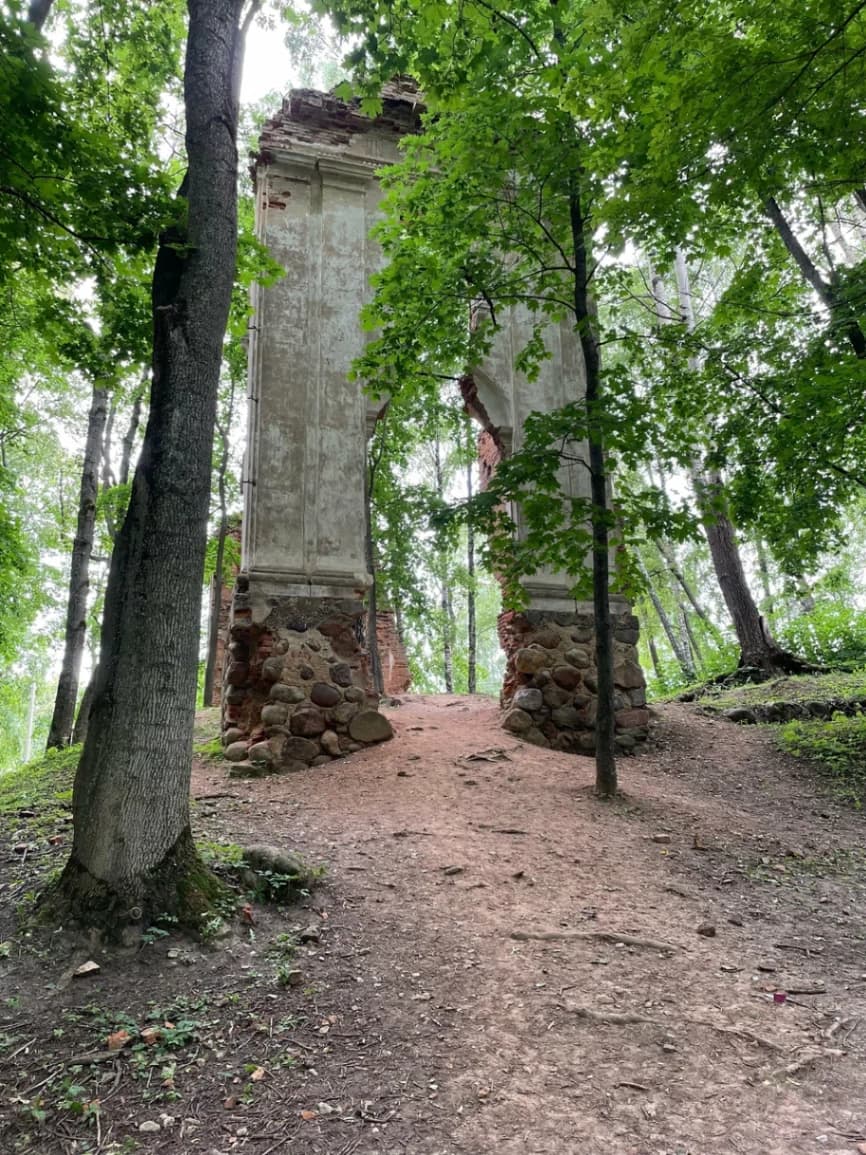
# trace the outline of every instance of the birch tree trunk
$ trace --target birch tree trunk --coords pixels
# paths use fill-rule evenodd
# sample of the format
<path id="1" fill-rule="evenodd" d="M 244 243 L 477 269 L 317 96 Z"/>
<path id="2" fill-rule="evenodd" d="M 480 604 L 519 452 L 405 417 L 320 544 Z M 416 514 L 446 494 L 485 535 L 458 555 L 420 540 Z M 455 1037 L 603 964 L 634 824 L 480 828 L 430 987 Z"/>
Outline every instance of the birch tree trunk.
<path id="1" fill-rule="evenodd" d="M 198 860 L 190 829 L 189 792 L 196 690 L 201 593 L 210 491 L 212 445 L 222 350 L 236 263 L 238 93 L 244 36 L 240 24 L 242 0 L 188 0 L 189 22 L 184 84 L 188 170 L 180 192 L 186 200 L 186 222 L 162 237 L 153 278 L 154 351 L 151 403 L 141 456 L 134 476 L 130 504 L 114 550 L 107 589 L 101 651 L 89 729 L 75 783 L 73 850 L 59 883 L 59 896 L 78 920 L 109 932 L 166 912 L 193 923 L 209 908 L 219 885 Z"/>
<path id="2" fill-rule="evenodd" d="M 221 441 L 221 449 L 218 470 L 218 500 L 220 515 L 208 627 L 206 661 L 203 688 L 203 703 L 205 707 L 217 704 L 213 702 L 215 683 L 223 589 L 224 584 L 225 546 L 228 530 L 227 478 L 230 454 L 229 432 L 231 428 L 234 408 L 235 382 L 233 376 L 230 381 L 228 405 L 224 420 L 217 425 Z"/>
<path id="3" fill-rule="evenodd" d="M 86 634 L 90 563 L 93 547 L 99 479 L 99 470 L 107 413 L 108 391 L 94 382 L 89 413 L 80 489 L 76 531 L 72 551 L 65 630 L 64 652 L 46 748 L 60 748 L 69 744 L 72 736 Z"/>

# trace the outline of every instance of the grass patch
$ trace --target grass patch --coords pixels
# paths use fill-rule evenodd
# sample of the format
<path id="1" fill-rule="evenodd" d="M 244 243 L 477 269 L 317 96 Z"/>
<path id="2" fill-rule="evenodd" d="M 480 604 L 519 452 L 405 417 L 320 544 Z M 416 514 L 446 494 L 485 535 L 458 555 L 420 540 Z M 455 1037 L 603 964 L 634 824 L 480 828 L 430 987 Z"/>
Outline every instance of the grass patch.
<path id="1" fill-rule="evenodd" d="M 35 832 L 56 822 L 60 814 L 67 814 L 71 805 L 73 781 L 81 752 L 81 745 L 58 750 L 50 750 L 35 760 L 0 775 L 0 815 L 17 816 L 24 829 Z"/>
<path id="2" fill-rule="evenodd" d="M 700 703 L 719 709 L 765 705 L 782 702 L 797 702 L 837 700 L 853 700 L 866 697 L 866 668 L 853 671 L 835 671 L 825 674 L 811 674 L 781 677 L 761 683 L 736 686 L 707 686 L 699 699 Z"/>
<path id="3" fill-rule="evenodd" d="M 802 721 L 797 720 L 787 723 L 780 728 L 778 739 L 780 747 L 786 752 L 813 764 L 828 781 L 834 793 L 847 803 L 862 808 L 866 791 L 866 713 L 849 716 L 838 713 L 828 720 Z"/>

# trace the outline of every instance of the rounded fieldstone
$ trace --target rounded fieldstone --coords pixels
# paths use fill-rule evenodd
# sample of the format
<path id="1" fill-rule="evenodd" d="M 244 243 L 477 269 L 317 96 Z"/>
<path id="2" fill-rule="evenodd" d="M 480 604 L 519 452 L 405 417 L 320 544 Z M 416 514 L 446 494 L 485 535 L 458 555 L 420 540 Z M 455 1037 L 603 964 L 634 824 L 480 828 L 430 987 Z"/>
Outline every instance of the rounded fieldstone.
<path id="1" fill-rule="evenodd" d="M 345 663 L 337 663 L 331 667 L 330 674 L 331 678 L 335 685 L 342 687 L 347 687 L 351 686 L 352 680 L 352 671 L 350 666 Z"/>
<path id="2" fill-rule="evenodd" d="M 547 665 L 548 657 L 544 650 L 531 648 L 526 647 L 517 651 L 514 661 L 515 667 L 518 672 L 525 673 L 535 673 Z"/>
<path id="3" fill-rule="evenodd" d="M 514 695 L 512 701 L 512 705 L 517 708 L 527 711 L 532 712 L 539 709 L 543 704 L 543 698 L 540 690 L 531 688 L 520 688 Z"/>
<path id="4" fill-rule="evenodd" d="M 614 636 L 616 640 L 630 645 L 637 645 L 639 638 L 639 634 L 637 629 L 625 628 L 616 628 Z"/>
<path id="5" fill-rule="evenodd" d="M 649 724 L 650 716 L 648 709 L 636 708 L 618 711 L 616 715 L 616 724 L 618 729 L 633 729 L 645 727 Z"/>
<path id="6" fill-rule="evenodd" d="M 581 643 L 587 643 L 592 641 L 594 636 L 594 632 L 592 628 L 581 628 L 571 631 L 571 638 L 574 642 Z"/>
<path id="7" fill-rule="evenodd" d="M 357 713 L 361 706 L 356 702 L 346 701 L 341 703 L 329 712 L 329 716 L 333 722 L 340 725 L 344 725 L 350 721 Z"/>
<path id="8" fill-rule="evenodd" d="M 594 671 L 588 671 L 583 674 L 583 681 L 585 689 L 592 694 L 597 694 L 598 690 L 597 673 Z"/>
<path id="9" fill-rule="evenodd" d="M 290 722 L 290 729 L 293 734 L 305 737 L 319 736 L 326 728 L 325 720 L 320 710 L 312 707 L 298 710 L 293 715 Z"/>
<path id="10" fill-rule="evenodd" d="M 300 762 L 308 765 L 320 752 L 318 743 L 307 738 L 299 736 L 292 736 L 285 739 L 282 745 L 281 754 L 281 759 Z"/>
<path id="11" fill-rule="evenodd" d="M 248 696 L 248 690 L 240 687 L 228 687 L 224 694 L 224 703 L 229 706 L 237 706 L 247 701 Z"/>
<path id="12" fill-rule="evenodd" d="M 338 757 L 342 752 L 339 742 L 339 737 L 333 730 L 326 730 L 321 736 L 320 740 L 321 746 L 326 753 L 334 757 Z"/>
<path id="13" fill-rule="evenodd" d="M 538 687 L 545 687 L 551 680 L 551 672 L 547 669 L 541 669 L 532 676 L 532 684 Z"/>
<path id="14" fill-rule="evenodd" d="M 301 857 L 266 844 L 243 848 L 243 859 L 251 869 L 257 871 L 282 875 L 291 875 L 306 878 L 309 872 L 309 868 Z"/>
<path id="15" fill-rule="evenodd" d="M 258 742 L 249 748 L 248 755 L 249 761 L 253 763 L 271 763 L 273 760 L 273 752 L 268 742 Z"/>
<path id="16" fill-rule="evenodd" d="M 572 691 L 577 688 L 581 681 L 581 673 L 574 666 L 558 666 L 552 672 L 553 681 L 563 689 Z"/>
<path id="17" fill-rule="evenodd" d="M 235 686 L 243 685 L 247 682 L 249 674 L 249 665 L 243 662 L 232 662 L 229 666 L 224 676 L 224 681 L 226 685 Z"/>
<path id="18" fill-rule="evenodd" d="M 361 687 L 351 686 L 345 690 L 344 698 L 347 702 L 362 703 L 366 701 L 366 693 Z"/>
<path id="19" fill-rule="evenodd" d="M 545 704 L 552 708 L 557 708 L 569 704 L 572 700 L 572 694 L 552 683 L 544 687 L 542 696 Z"/>
<path id="20" fill-rule="evenodd" d="M 341 695 L 339 690 L 335 686 L 322 682 L 316 682 L 313 686 L 310 692 L 311 701 L 316 705 L 324 708 L 328 708 L 337 705 L 341 700 Z"/>
<path id="21" fill-rule="evenodd" d="M 638 689 L 644 687 L 644 680 L 643 673 L 640 666 L 632 660 L 628 660 L 614 670 L 614 681 L 616 686 L 623 689 Z"/>
<path id="22" fill-rule="evenodd" d="M 281 683 L 276 683 L 270 687 L 269 697 L 278 702 L 282 702 L 288 704 L 296 704 L 304 700 L 305 696 L 304 691 L 296 686 L 292 686 Z"/>
<path id="23" fill-rule="evenodd" d="M 538 727 L 534 726 L 521 735 L 524 740 L 534 745 L 544 748 L 550 748 L 550 742 Z"/>
<path id="24" fill-rule="evenodd" d="M 311 666 L 307 665 L 301 665 L 298 669 L 298 674 L 302 680 L 308 681 L 314 678 L 315 672 Z"/>
<path id="25" fill-rule="evenodd" d="M 279 656 L 271 656 L 262 663 L 261 672 L 261 676 L 265 681 L 275 682 L 279 679 L 285 664 L 283 658 Z"/>
<path id="26" fill-rule="evenodd" d="M 566 661 L 577 668 L 581 669 L 588 668 L 591 663 L 590 657 L 586 649 L 579 648 L 573 648 L 566 651 L 565 655 Z"/>
<path id="27" fill-rule="evenodd" d="M 262 709 L 261 714 L 261 721 L 263 726 L 279 726 L 286 722 L 288 715 L 288 707 L 283 703 L 276 702 L 265 705 Z"/>
<path id="28" fill-rule="evenodd" d="M 583 722 L 581 714 L 572 706 L 564 706 L 552 711 L 551 720 L 557 727 L 568 729 L 579 729 Z"/>
<path id="29" fill-rule="evenodd" d="M 532 716 L 521 709 L 511 709 L 505 716 L 502 722 L 503 728 L 514 733 L 523 733 L 529 730 L 533 725 L 533 721 Z"/>
<path id="30" fill-rule="evenodd" d="M 226 729 L 222 736 L 222 741 L 224 746 L 228 746 L 244 738 L 244 732 L 239 728 L 235 726 L 231 726 Z"/>
<path id="31" fill-rule="evenodd" d="M 385 716 L 374 710 L 362 710 L 353 717 L 349 724 L 349 734 L 356 742 L 371 743 L 387 740 L 393 737 L 393 730 L 390 723 Z"/>
<path id="32" fill-rule="evenodd" d="M 562 639 L 558 631 L 552 630 L 545 630 L 535 635 L 534 642 L 548 650 L 557 649 Z"/>
<path id="33" fill-rule="evenodd" d="M 346 747 L 346 753 L 352 753 L 357 752 L 363 748 L 361 744 L 356 742 L 349 742 Z"/>
<path id="34" fill-rule="evenodd" d="M 240 762 L 245 760 L 247 756 L 247 744 L 243 741 L 235 741 L 228 745 L 224 750 L 224 757 L 231 762 Z"/>

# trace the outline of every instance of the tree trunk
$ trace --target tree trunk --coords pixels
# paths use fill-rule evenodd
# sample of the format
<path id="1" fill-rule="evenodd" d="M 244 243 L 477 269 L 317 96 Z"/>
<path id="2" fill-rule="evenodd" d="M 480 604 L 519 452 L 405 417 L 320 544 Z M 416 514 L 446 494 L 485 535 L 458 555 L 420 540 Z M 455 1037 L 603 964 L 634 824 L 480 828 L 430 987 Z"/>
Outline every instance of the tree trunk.
<path id="1" fill-rule="evenodd" d="M 378 694 L 384 694 L 384 677 L 378 643 L 377 623 L 378 605 L 377 562 L 373 534 L 372 504 L 376 472 L 383 452 L 381 449 L 377 456 L 369 461 L 366 473 L 365 514 L 366 525 L 365 544 L 367 567 L 372 581 L 367 594 L 367 646 L 370 662 L 370 671 L 374 687 Z"/>
<path id="2" fill-rule="evenodd" d="M 759 537 L 756 542 L 756 549 L 760 579 L 764 596 L 764 604 L 763 608 L 769 617 L 774 616 L 775 610 L 773 597 L 770 582 L 768 559 L 763 541 Z"/>
<path id="3" fill-rule="evenodd" d="M 133 398 L 133 405 L 127 430 L 122 441 L 122 453 L 118 480 L 118 484 L 125 486 L 128 482 L 133 450 L 138 429 L 140 423 L 143 401 L 149 378 L 145 377 L 136 389 Z"/>
<path id="4" fill-rule="evenodd" d="M 654 638 L 650 633 L 647 639 L 651 659 L 656 677 L 659 681 L 663 681 L 663 677 L 660 665 L 659 658 Z"/>
<path id="5" fill-rule="evenodd" d="M 221 439 L 221 450 L 218 471 L 218 499 L 220 514 L 215 565 L 212 586 L 207 641 L 207 651 L 203 690 L 203 706 L 208 707 L 214 704 L 213 700 L 217 658 L 219 646 L 219 630 L 222 606 L 222 596 L 224 581 L 225 544 L 228 531 L 227 475 L 230 455 L 229 430 L 232 424 L 235 388 L 235 381 L 231 376 L 228 409 L 224 421 L 218 426 Z"/>
<path id="6" fill-rule="evenodd" d="M 733 524 L 730 519 L 720 472 L 712 470 L 706 478 L 696 461 L 691 472 L 698 506 L 718 583 L 731 618 L 741 651 L 741 666 L 760 670 L 765 674 L 792 669 L 792 664 L 804 668 L 793 656 L 785 654 L 775 641 L 757 607 L 746 579 Z M 695 322 L 688 270 L 684 252 L 677 248 L 675 263 L 682 320 L 690 332 L 695 328 Z"/>
<path id="7" fill-rule="evenodd" d="M 467 599 L 467 643 L 468 647 L 467 664 L 467 693 L 474 694 L 477 690 L 477 638 L 475 576 L 476 571 L 474 530 L 470 520 L 467 525 L 467 574 L 468 578 Z M 471 501 L 473 494 L 473 464 L 470 460 L 466 468 L 467 500 Z M 468 429 L 471 438 L 471 424 Z"/>
<path id="8" fill-rule="evenodd" d="M 691 661 L 688 645 L 678 634 L 653 585 L 649 574 L 641 561 L 641 568 L 648 595 L 676 660 L 686 681 L 695 681 L 696 673 Z"/>
<path id="9" fill-rule="evenodd" d="M 590 265 L 587 248 L 592 225 L 585 219 L 577 178 L 573 178 L 569 192 L 569 211 L 575 265 L 573 295 L 576 325 L 583 355 L 586 382 L 585 390 L 592 511 L 591 516 L 593 597 L 598 695 L 596 722 L 596 792 L 605 798 L 617 793 L 617 775 L 615 755 L 615 721 L 613 655 L 613 633 L 610 609 L 608 479 L 604 443 L 604 403 L 602 393 L 600 353 L 594 313 L 589 289 Z"/>
<path id="10" fill-rule="evenodd" d="M 89 414 L 80 489 L 76 532 L 72 550 L 65 632 L 64 653 L 46 748 L 60 748 L 69 744 L 72 736 L 82 660 L 86 637 L 90 563 L 93 547 L 99 479 L 99 468 L 106 422 L 108 391 L 94 382 Z"/>
<path id="11" fill-rule="evenodd" d="M 785 654 L 774 640 L 763 617 L 758 610 L 746 579 L 733 525 L 727 513 L 720 474 L 712 472 L 707 479 L 694 474 L 693 480 L 704 529 L 718 582 L 732 621 L 741 651 L 741 665 L 770 673 L 788 669 L 790 656 Z"/>
<path id="12" fill-rule="evenodd" d="M 849 303 L 840 298 L 833 284 L 825 279 L 801 245 L 775 199 L 770 196 L 765 205 L 765 210 L 789 253 L 797 265 L 803 277 L 816 293 L 830 313 L 831 324 L 837 325 L 850 344 L 858 360 L 866 358 L 866 337 Z"/>
<path id="13" fill-rule="evenodd" d="M 184 87 L 188 170 L 180 192 L 186 199 L 186 223 L 163 235 L 153 277 L 154 348 L 151 405 L 141 456 L 134 476 L 130 504 L 114 550 L 107 589 L 101 651 L 88 734 L 76 777 L 73 799 L 74 833 L 72 853 L 59 884 L 60 897 L 79 921 L 111 932 L 167 912 L 190 924 L 208 910 L 220 886 L 199 861 L 190 830 L 189 789 L 196 693 L 202 577 L 209 507 L 213 437 L 222 350 L 235 271 L 237 222 L 237 116 L 243 32 L 239 26 L 242 0 L 190 0 Z"/>

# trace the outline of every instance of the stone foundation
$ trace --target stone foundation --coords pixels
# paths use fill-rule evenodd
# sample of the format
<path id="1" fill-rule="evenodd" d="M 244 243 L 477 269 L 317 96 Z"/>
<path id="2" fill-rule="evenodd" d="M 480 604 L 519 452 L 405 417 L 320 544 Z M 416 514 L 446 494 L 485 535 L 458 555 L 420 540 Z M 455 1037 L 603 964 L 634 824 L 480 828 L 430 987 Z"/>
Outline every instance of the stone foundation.
<path id="1" fill-rule="evenodd" d="M 499 637 L 507 662 L 502 694 L 503 726 L 523 739 L 540 746 L 578 753 L 592 753 L 595 748 L 595 720 L 597 705 L 597 684 L 594 663 L 594 626 L 592 613 L 530 610 L 500 614 Z M 648 722 L 644 677 L 637 659 L 638 621 L 628 610 L 614 614 L 616 710 L 616 742 L 621 751 L 630 750 L 646 739 Z"/>
<path id="2" fill-rule="evenodd" d="M 311 765 L 317 766 L 394 736 L 388 720 L 378 712 L 378 696 L 373 692 L 366 652 L 359 643 L 359 634 L 366 610 L 359 598 L 272 597 L 268 614 L 261 623 L 254 620 L 248 580 L 242 573 L 237 580 L 230 627 L 229 658 L 223 681 L 223 740 L 225 757 L 233 764 L 231 776 L 251 776 L 298 771 Z"/>

